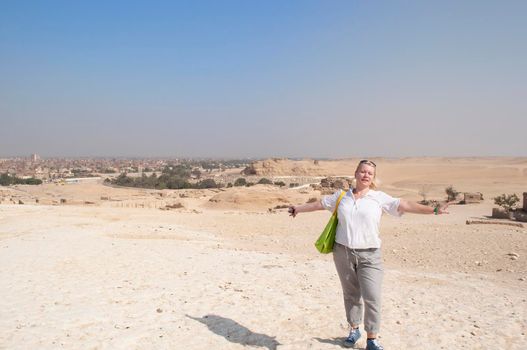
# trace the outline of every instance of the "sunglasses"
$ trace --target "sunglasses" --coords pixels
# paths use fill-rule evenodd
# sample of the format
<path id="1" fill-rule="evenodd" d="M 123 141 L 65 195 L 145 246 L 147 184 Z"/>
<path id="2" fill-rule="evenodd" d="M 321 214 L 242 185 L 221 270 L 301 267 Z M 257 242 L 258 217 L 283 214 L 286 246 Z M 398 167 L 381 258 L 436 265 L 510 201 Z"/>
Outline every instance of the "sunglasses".
<path id="1" fill-rule="evenodd" d="M 373 166 L 376 167 L 376 165 L 373 161 L 365 159 L 362 160 L 358 163 L 361 164 L 368 164 Z"/>

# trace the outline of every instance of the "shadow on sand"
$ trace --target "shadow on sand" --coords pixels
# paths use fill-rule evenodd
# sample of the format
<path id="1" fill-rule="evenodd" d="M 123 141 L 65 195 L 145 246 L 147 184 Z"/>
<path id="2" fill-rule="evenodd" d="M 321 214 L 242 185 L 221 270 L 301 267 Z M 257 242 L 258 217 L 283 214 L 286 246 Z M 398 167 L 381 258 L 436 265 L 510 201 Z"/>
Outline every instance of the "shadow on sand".
<path id="1" fill-rule="evenodd" d="M 267 335 L 253 332 L 249 329 L 230 319 L 215 315 L 208 314 L 200 318 L 187 315 L 185 316 L 207 326 L 210 331 L 225 338 L 227 340 L 231 342 L 249 346 L 264 347 L 270 350 L 275 350 L 280 343 L 274 339 L 276 338 Z"/>
<path id="2" fill-rule="evenodd" d="M 345 339 L 346 338 L 332 338 L 328 339 L 318 338 L 316 337 L 312 339 L 314 339 L 319 342 L 322 343 L 327 344 L 331 344 L 337 346 L 341 346 L 339 347 L 345 348 L 343 344 Z M 356 347 L 352 349 L 359 350 L 364 348 L 360 348 Z"/>

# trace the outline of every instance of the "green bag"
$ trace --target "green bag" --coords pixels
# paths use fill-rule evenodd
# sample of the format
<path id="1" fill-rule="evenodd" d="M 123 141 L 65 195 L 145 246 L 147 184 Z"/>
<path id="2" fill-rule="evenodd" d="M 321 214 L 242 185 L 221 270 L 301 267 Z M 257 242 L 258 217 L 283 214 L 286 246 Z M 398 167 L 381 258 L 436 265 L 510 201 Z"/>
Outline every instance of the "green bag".
<path id="1" fill-rule="evenodd" d="M 319 252 L 323 254 L 327 254 L 332 252 L 336 234 L 336 230 L 338 222 L 337 211 L 339 204 L 342 198 L 347 192 L 343 191 L 340 195 L 336 204 L 335 209 L 326 226 L 321 234 L 315 243 L 315 246 Z"/>

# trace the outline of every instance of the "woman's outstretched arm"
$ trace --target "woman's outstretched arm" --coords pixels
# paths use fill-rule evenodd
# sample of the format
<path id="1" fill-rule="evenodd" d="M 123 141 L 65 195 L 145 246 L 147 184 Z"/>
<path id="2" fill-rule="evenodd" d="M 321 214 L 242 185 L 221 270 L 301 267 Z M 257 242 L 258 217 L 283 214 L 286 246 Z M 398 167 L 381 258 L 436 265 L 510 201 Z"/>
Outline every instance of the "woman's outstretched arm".
<path id="1" fill-rule="evenodd" d="M 298 213 L 304 212 L 308 212 L 320 210 L 323 210 L 324 208 L 322 205 L 321 201 L 315 201 L 317 202 L 302 204 L 303 205 L 293 206 L 289 207 L 288 211 L 290 215 L 291 216 L 295 217 Z"/>
<path id="2" fill-rule="evenodd" d="M 435 215 L 444 214 L 450 214 L 446 210 L 451 203 L 450 202 L 438 207 L 432 207 L 420 204 L 416 202 L 409 201 L 401 199 L 399 204 L 398 211 L 402 213 L 428 214 L 437 214 Z"/>

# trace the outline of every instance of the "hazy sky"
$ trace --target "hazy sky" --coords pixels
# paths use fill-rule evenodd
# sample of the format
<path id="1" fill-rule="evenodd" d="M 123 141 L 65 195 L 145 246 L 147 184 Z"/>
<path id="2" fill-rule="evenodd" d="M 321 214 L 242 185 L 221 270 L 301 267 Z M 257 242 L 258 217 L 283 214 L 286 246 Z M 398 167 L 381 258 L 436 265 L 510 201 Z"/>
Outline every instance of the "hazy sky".
<path id="1" fill-rule="evenodd" d="M 266 1 L 66 1 L 0 1 L 0 157 L 38 153 L 43 156 L 159 156 L 250 157 L 283 156 L 295 157 L 428 156 L 527 156 L 527 1 L 445 1 L 288 0 Z"/>

